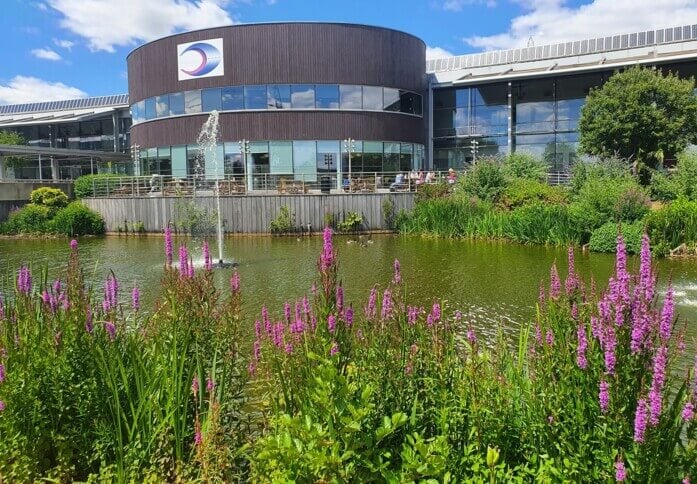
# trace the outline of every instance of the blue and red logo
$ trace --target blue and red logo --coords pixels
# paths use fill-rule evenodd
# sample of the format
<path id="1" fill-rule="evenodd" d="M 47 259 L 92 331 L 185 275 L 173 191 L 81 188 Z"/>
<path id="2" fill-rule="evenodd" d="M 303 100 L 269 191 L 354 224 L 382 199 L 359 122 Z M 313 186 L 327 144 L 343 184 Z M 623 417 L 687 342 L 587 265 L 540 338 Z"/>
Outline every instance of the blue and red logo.
<path id="1" fill-rule="evenodd" d="M 222 39 L 211 39 L 213 40 L 195 42 L 178 45 L 178 54 L 179 80 L 183 80 L 206 77 L 219 76 L 224 74 L 223 56 L 222 47 Z"/>

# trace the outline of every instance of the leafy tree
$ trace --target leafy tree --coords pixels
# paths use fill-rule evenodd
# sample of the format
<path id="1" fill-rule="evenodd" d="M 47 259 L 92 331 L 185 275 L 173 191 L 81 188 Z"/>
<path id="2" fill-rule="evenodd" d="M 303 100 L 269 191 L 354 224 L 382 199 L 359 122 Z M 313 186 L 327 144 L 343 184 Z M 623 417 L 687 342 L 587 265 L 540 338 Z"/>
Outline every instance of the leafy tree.
<path id="1" fill-rule="evenodd" d="M 512 153 L 505 157 L 503 166 L 504 174 L 512 178 L 518 178 L 541 181 L 545 181 L 549 165 L 533 155 L 526 153 Z"/>
<path id="2" fill-rule="evenodd" d="M 649 175 L 646 167 L 655 168 L 661 165 L 664 158 L 672 158 L 692 143 L 697 142 L 697 98 L 693 92 L 695 85 L 694 79 L 682 80 L 672 74 L 664 76 L 658 71 L 636 67 L 614 75 L 603 86 L 591 91 L 582 110 L 579 124 L 580 138 L 580 151 L 603 158 L 618 157 L 633 163 L 635 171 L 646 184 Z"/>
<path id="3" fill-rule="evenodd" d="M 5 130 L 0 130 L 0 144 L 9 145 L 22 145 L 26 144 L 25 139 L 19 134 L 13 131 Z M 5 166 L 10 167 L 17 167 L 21 166 L 25 164 L 25 160 L 21 157 L 9 156 L 4 158 Z"/>

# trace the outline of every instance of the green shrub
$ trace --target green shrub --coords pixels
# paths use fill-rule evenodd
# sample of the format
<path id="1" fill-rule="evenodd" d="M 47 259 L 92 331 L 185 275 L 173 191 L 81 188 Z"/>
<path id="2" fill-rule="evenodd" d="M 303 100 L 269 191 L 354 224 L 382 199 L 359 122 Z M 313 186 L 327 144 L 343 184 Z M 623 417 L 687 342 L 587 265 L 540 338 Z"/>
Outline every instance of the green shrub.
<path id="1" fill-rule="evenodd" d="M 590 178 L 582 187 L 575 200 L 570 207 L 571 213 L 579 228 L 589 236 L 592 231 L 609 221 L 624 222 L 632 222 L 641 218 L 649 211 L 649 200 L 644 190 L 633 179 L 623 178 Z"/>
<path id="2" fill-rule="evenodd" d="M 69 200 L 67 195 L 61 190 L 57 188 L 45 187 L 41 187 L 31 192 L 30 196 L 30 200 L 32 204 L 45 206 L 52 210 L 56 210 L 65 207 L 68 203 Z"/>
<path id="3" fill-rule="evenodd" d="M 573 193 L 578 194 L 586 183 L 592 180 L 635 180 L 627 163 L 623 161 L 614 159 L 610 159 L 592 163 L 580 162 L 574 164 L 572 168 L 571 187 Z"/>
<path id="4" fill-rule="evenodd" d="M 105 224 L 103 219 L 100 214 L 92 210 L 79 201 L 75 201 L 57 212 L 52 222 L 53 229 L 57 232 L 68 236 L 85 235 L 87 234 L 98 235 L 105 233 Z"/>
<path id="5" fill-rule="evenodd" d="M 10 213 L 7 221 L 2 226 L 2 232 L 9 234 L 32 233 L 45 233 L 50 231 L 50 218 L 51 212 L 49 208 L 42 205 L 28 204 L 23 207 Z"/>
<path id="6" fill-rule="evenodd" d="M 349 232 L 357 230 L 363 222 L 362 216 L 356 212 L 348 212 L 348 213 L 344 221 L 338 223 L 337 227 L 339 231 L 344 232 Z"/>
<path id="7" fill-rule="evenodd" d="M 507 208 L 514 208 L 528 204 L 542 202 L 556 204 L 565 204 L 567 201 L 567 190 L 563 187 L 554 187 L 540 181 L 522 178 L 518 178 L 511 181 L 505 189 L 501 198 L 501 205 Z"/>
<path id="8" fill-rule="evenodd" d="M 684 243 L 690 245 L 697 244 L 697 201 L 689 201 L 683 197 L 649 214 L 646 220 L 647 231 L 652 241 L 655 250 L 660 254 L 664 254 Z"/>
<path id="9" fill-rule="evenodd" d="M 483 159 L 461 177 L 457 185 L 457 192 L 468 197 L 475 197 L 483 201 L 493 202 L 497 202 L 502 194 L 507 184 L 502 167 L 496 159 Z"/>
<path id="10" fill-rule="evenodd" d="M 74 193 L 76 198 L 93 197 L 95 189 L 98 193 L 105 190 L 110 178 L 118 178 L 120 175 L 112 174 L 95 174 L 93 175 L 85 175 L 77 178 L 74 182 Z"/>
<path id="11" fill-rule="evenodd" d="M 650 189 L 651 199 L 665 202 L 674 200 L 678 198 L 682 190 L 680 184 L 674 176 L 668 175 L 662 172 L 656 171 L 652 175 Z"/>
<path id="12" fill-rule="evenodd" d="M 279 214 L 270 223 L 270 229 L 272 233 L 279 234 L 288 233 L 293 231 L 295 225 L 294 222 L 294 216 L 290 210 L 288 206 L 284 205 L 280 207 Z"/>
<path id="13" fill-rule="evenodd" d="M 613 222 L 609 222 L 594 230 L 591 235 L 589 245 L 590 250 L 598 252 L 614 253 L 616 249 L 617 237 L 619 233 L 622 233 L 626 244 L 628 253 L 639 254 L 641 247 L 641 242 L 645 227 L 643 222 L 639 222 L 620 224 Z"/>
<path id="14" fill-rule="evenodd" d="M 445 198 L 449 197 L 451 193 L 451 186 L 444 181 L 442 182 L 423 184 L 417 185 L 415 201 L 418 202 L 441 198 Z"/>
<path id="15" fill-rule="evenodd" d="M 687 151 L 678 155 L 677 169 L 675 175 L 676 182 L 679 187 L 681 195 L 691 200 L 697 200 L 697 153 L 693 151 Z"/>
<path id="16" fill-rule="evenodd" d="M 503 237 L 521 243 L 531 243 L 536 244 L 566 246 L 578 244 L 581 239 L 581 234 L 573 220 L 569 214 L 567 206 L 556 204 L 547 204 L 539 202 L 522 206 L 506 214 L 503 219 Z"/>
<path id="17" fill-rule="evenodd" d="M 504 174 L 511 178 L 519 178 L 538 181 L 545 181 L 548 170 L 548 165 L 543 161 L 528 153 L 513 153 L 505 157 L 503 167 Z"/>

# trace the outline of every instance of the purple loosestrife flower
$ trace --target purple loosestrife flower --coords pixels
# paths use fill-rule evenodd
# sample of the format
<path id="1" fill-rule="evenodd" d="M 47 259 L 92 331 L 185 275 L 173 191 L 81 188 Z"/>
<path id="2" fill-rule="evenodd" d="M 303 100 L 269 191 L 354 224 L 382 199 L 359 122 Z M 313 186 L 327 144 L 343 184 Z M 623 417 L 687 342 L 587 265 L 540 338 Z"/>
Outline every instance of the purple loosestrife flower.
<path id="1" fill-rule="evenodd" d="M 615 331 L 613 327 L 609 324 L 605 329 L 602 345 L 604 352 L 604 358 L 606 373 L 612 375 L 614 373 L 616 362 L 616 353 L 617 339 Z"/>
<path id="2" fill-rule="evenodd" d="M 430 312 L 427 316 L 426 321 L 427 327 L 430 328 L 434 325 L 433 315 Z"/>
<path id="3" fill-rule="evenodd" d="M 648 414 L 648 404 L 645 398 L 638 399 L 635 415 L 634 426 L 634 441 L 638 443 L 643 443 L 645 439 L 645 434 L 647 426 Z"/>
<path id="4" fill-rule="evenodd" d="M 195 397 L 198 395 L 199 387 L 199 381 L 197 375 L 193 375 L 195 376 L 192 378 L 191 389 L 192 393 Z"/>
<path id="5" fill-rule="evenodd" d="M 643 233 L 640 254 L 640 284 L 644 290 L 652 286 L 651 254 L 648 234 Z M 647 293 L 647 299 L 651 299 Z"/>
<path id="6" fill-rule="evenodd" d="M 6 409 L 6 405 L 4 401 L 2 400 L 0 400 L 0 412 L 2 412 Z"/>
<path id="7" fill-rule="evenodd" d="M 683 420 L 687 422 L 693 421 L 695 414 L 694 404 L 691 402 L 687 402 L 684 407 L 681 414 Z"/>
<path id="8" fill-rule="evenodd" d="M 340 283 L 337 287 L 336 292 L 336 303 L 337 311 L 340 315 L 341 314 L 343 310 L 344 298 L 344 293 L 343 288 L 341 284 Z"/>
<path id="9" fill-rule="evenodd" d="M 112 343 L 115 339 L 116 335 L 116 328 L 115 324 L 111 321 L 106 321 L 104 324 L 104 328 L 107 333 L 109 339 Z"/>
<path id="10" fill-rule="evenodd" d="M 134 311 L 138 311 L 140 308 L 140 292 L 137 286 L 134 286 L 132 292 L 132 307 Z"/>
<path id="11" fill-rule="evenodd" d="M 323 234 L 323 249 L 320 256 L 320 271 L 325 274 L 334 263 L 335 259 L 335 253 L 333 248 L 332 239 L 332 231 L 330 227 L 325 227 Z"/>
<path id="12" fill-rule="evenodd" d="M 181 278 L 186 278 L 188 275 L 188 252 L 186 246 L 183 245 L 179 247 L 179 270 Z"/>
<path id="13" fill-rule="evenodd" d="M 27 266 L 23 265 L 20 269 L 17 279 L 17 286 L 20 293 L 27 295 L 31 292 L 32 286 L 32 279 L 30 270 Z"/>
<path id="14" fill-rule="evenodd" d="M 540 308 L 544 308 L 545 304 L 545 298 L 546 300 L 545 294 L 545 290 L 544 285 L 541 281 L 539 289 L 539 295 L 538 300 Z"/>
<path id="15" fill-rule="evenodd" d="M 189 259 L 188 268 L 187 266 L 188 271 L 187 272 L 187 276 L 189 279 L 193 279 L 194 277 L 194 273 L 195 271 L 192 257 L 190 255 Z"/>
<path id="16" fill-rule="evenodd" d="M 535 336 L 536 346 L 542 346 L 542 333 L 541 328 L 539 324 L 536 324 L 535 329 Z"/>
<path id="17" fill-rule="evenodd" d="M 467 329 L 466 336 L 466 337 L 469 343 L 473 346 L 476 342 L 476 335 L 475 330 L 471 327 Z"/>
<path id="18" fill-rule="evenodd" d="M 553 329 L 547 329 L 545 337 L 546 343 L 550 347 L 554 345 L 554 334 L 552 330 Z"/>
<path id="19" fill-rule="evenodd" d="M 565 282 L 565 289 L 567 295 L 571 295 L 578 287 L 578 280 L 575 272 L 574 251 L 573 247 L 568 247 L 568 274 L 567 278 Z"/>
<path id="20" fill-rule="evenodd" d="M 615 477 L 617 482 L 622 482 L 626 480 L 626 470 L 624 462 L 622 458 L 618 458 L 618 459 L 615 464 Z"/>
<path id="21" fill-rule="evenodd" d="M 684 479 L 683 477 L 682 484 L 689 484 L 691 483 L 690 478 L 689 476 L 686 476 Z"/>
<path id="22" fill-rule="evenodd" d="M 240 292 L 240 277 L 239 272 L 235 270 L 232 275 L 230 281 L 231 290 L 233 294 L 239 294 Z"/>
<path id="23" fill-rule="evenodd" d="M 339 353 L 339 347 L 336 341 L 333 341 L 332 345 L 330 349 L 330 356 L 332 356 L 332 357 Z"/>
<path id="24" fill-rule="evenodd" d="M 652 426 L 657 426 L 659 422 L 662 409 L 662 396 L 661 392 L 652 386 L 649 393 L 648 397 L 649 403 L 649 421 Z"/>
<path id="25" fill-rule="evenodd" d="M 610 401 L 609 392 L 609 384 L 604 380 L 600 382 L 599 391 L 599 403 L 601 411 L 603 414 L 607 413 L 609 406 L 609 399 Z"/>
<path id="26" fill-rule="evenodd" d="M 345 312 L 345 322 L 347 327 L 351 327 L 353 323 L 354 315 L 354 311 L 351 305 L 349 305 Z"/>
<path id="27" fill-rule="evenodd" d="M 261 338 L 262 334 L 261 322 L 258 320 L 256 320 L 255 323 L 254 328 L 255 326 L 255 337 L 258 341 Z"/>
<path id="28" fill-rule="evenodd" d="M 285 350 L 286 354 L 291 355 L 292 355 L 293 351 L 293 347 L 291 343 L 289 341 L 285 346 Z"/>
<path id="29" fill-rule="evenodd" d="M 264 305 L 261 310 L 262 320 L 266 334 L 269 336 L 272 334 L 272 328 L 268 313 L 268 308 Z"/>
<path id="30" fill-rule="evenodd" d="M 668 290 L 664 299 L 664 303 L 661 314 L 661 318 L 659 326 L 659 336 L 664 344 L 669 340 L 671 336 L 674 313 L 674 301 L 672 284 L 669 284 Z"/>
<path id="31" fill-rule="evenodd" d="M 5 367 L 3 363 L 0 363 L 0 383 L 2 383 L 5 381 L 6 377 L 6 372 Z"/>
<path id="32" fill-rule="evenodd" d="M 391 293 L 389 289 L 385 289 L 383 294 L 383 298 L 381 312 L 381 319 L 384 320 L 389 319 L 392 315 L 392 300 Z"/>
<path id="33" fill-rule="evenodd" d="M 401 277 L 400 264 L 398 259 L 394 259 L 394 270 L 393 283 L 396 284 L 400 284 L 401 280 Z"/>
<path id="34" fill-rule="evenodd" d="M 665 382 L 668 351 L 667 346 L 661 346 L 656 352 L 654 356 L 653 369 L 653 376 L 651 388 L 649 393 L 650 415 L 650 422 L 652 426 L 658 425 L 659 420 L 662 409 L 662 393 Z"/>
<path id="35" fill-rule="evenodd" d="M 5 319 L 4 301 L 2 297 L 0 295 L 0 321 Z"/>
<path id="36" fill-rule="evenodd" d="M 366 308 L 365 309 L 365 314 L 368 319 L 373 319 L 376 315 L 377 288 L 374 286 L 371 290 Z"/>
<path id="37" fill-rule="evenodd" d="M 618 234 L 616 244 L 616 261 L 615 265 L 616 271 L 616 277 L 618 281 L 622 281 L 628 277 L 626 266 L 626 245 L 622 234 Z"/>
<path id="38" fill-rule="evenodd" d="M 172 234 L 171 230 L 169 226 L 167 226 L 164 231 L 165 239 L 165 248 L 166 260 L 167 266 L 171 266 L 173 258 L 173 247 Z"/>
<path id="39" fill-rule="evenodd" d="M 579 317 L 578 308 L 575 302 L 572 304 L 571 311 L 571 315 L 574 320 L 577 321 Z"/>
<path id="40" fill-rule="evenodd" d="M 330 314 L 328 317 L 327 327 L 329 332 L 333 334 L 336 329 L 336 318 L 334 315 Z"/>
<path id="41" fill-rule="evenodd" d="M 211 271 L 212 269 L 212 263 L 209 245 L 207 241 L 208 240 L 204 240 L 202 250 L 203 251 L 205 270 L 207 271 Z"/>
<path id="42" fill-rule="evenodd" d="M 418 308 L 413 306 L 408 306 L 408 317 L 407 321 L 410 326 L 414 326 L 416 323 L 418 316 Z"/>
<path id="43" fill-rule="evenodd" d="M 61 280 L 60 279 L 56 279 L 53 284 L 52 287 L 54 293 L 58 294 L 61 292 L 62 288 Z"/>
<path id="44" fill-rule="evenodd" d="M 306 317 L 307 316 L 310 314 L 311 310 L 308 298 L 305 294 L 302 299 L 303 311 Z"/>
<path id="45" fill-rule="evenodd" d="M 290 324 L 291 311 L 291 307 L 289 303 L 285 301 L 284 306 L 284 316 L 285 322 L 286 324 Z"/>
<path id="46" fill-rule="evenodd" d="M 49 305 L 50 303 L 50 298 L 51 298 L 47 290 L 44 290 L 41 295 L 41 298 L 43 302 L 45 305 Z"/>
<path id="47" fill-rule="evenodd" d="M 437 302 L 433 303 L 432 312 L 434 322 L 439 322 L 441 319 L 442 313 L 440 304 Z"/>
<path id="48" fill-rule="evenodd" d="M 578 325 L 577 332 L 578 343 L 577 348 L 577 364 L 579 368 L 585 370 L 588 364 L 586 355 L 587 345 L 587 339 L 585 327 L 582 322 Z"/>
<path id="49" fill-rule="evenodd" d="M 200 447 L 201 446 L 203 442 L 200 424 L 197 419 L 195 426 L 195 431 L 194 442 L 196 447 Z"/>
<path id="50" fill-rule="evenodd" d="M 76 251 L 78 246 L 78 242 L 76 239 L 72 239 L 70 242 L 70 247 L 72 251 Z"/>
<path id="51" fill-rule="evenodd" d="M 210 376 L 207 376 L 206 381 L 206 389 L 208 393 L 210 393 L 214 390 L 215 386 L 215 382 L 212 380 Z"/>
<path id="52" fill-rule="evenodd" d="M 554 262 L 550 271 L 550 291 L 549 295 L 552 300 L 558 299 L 561 294 L 561 284 L 556 265 Z"/>

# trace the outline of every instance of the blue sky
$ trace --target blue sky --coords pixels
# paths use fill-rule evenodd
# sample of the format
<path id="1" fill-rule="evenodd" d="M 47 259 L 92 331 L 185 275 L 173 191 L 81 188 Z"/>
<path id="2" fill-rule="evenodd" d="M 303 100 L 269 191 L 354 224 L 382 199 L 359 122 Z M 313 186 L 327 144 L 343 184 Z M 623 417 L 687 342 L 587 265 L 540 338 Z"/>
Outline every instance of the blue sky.
<path id="1" fill-rule="evenodd" d="M 302 0 L 3 0 L 3 13 L 0 17 L 0 30 L 4 33 L 0 53 L 0 104 L 114 94 L 127 92 L 126 54 L 139 44 L 174 32 L 223 24 L 297 20 L 354 22 L 391 27 L 411 33 L 423 39 L 429 47 L 428 55 L 439 56 L 525 46 L 531 36 L 536 45 L 610 34 L 697 23 L 697 0 L 403 0 L 399 1 L 371 0 L 340 1 Z"/>

